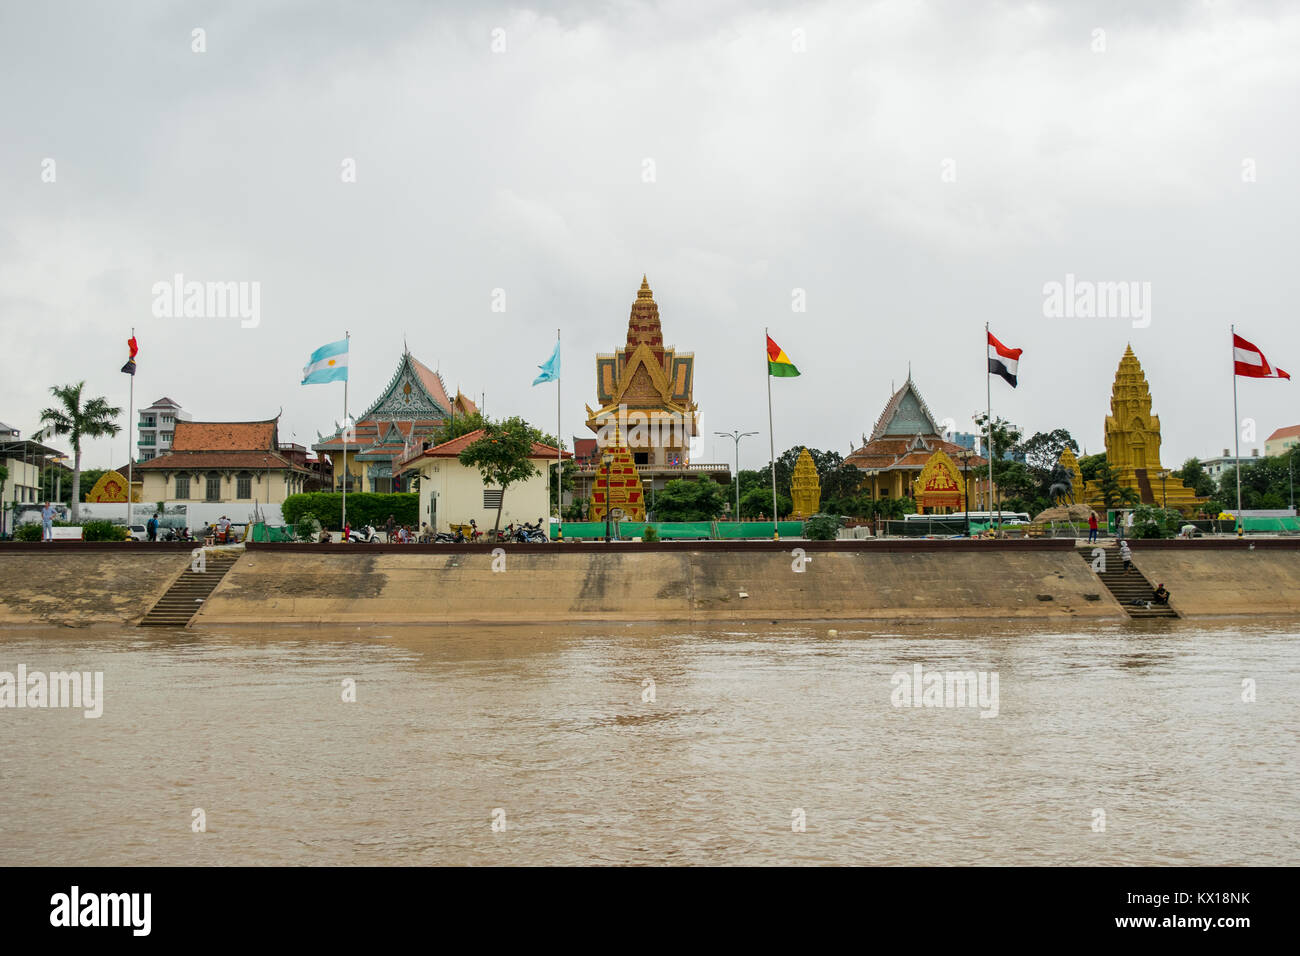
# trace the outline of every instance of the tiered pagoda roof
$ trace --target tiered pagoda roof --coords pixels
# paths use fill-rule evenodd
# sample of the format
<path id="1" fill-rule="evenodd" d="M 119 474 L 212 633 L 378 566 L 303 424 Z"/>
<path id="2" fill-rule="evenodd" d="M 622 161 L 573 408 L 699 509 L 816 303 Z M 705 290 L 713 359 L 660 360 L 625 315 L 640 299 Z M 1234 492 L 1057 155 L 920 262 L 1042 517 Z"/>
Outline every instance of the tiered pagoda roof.
<path id="1" fill-rule="evenodd" d="M 846 461 L 862 470 L 920 470 L 935 451 L 942 451 L 955 460 L 969 450 L 942 438 L 942 431 L 909 375 L 906 383 L 893 394 L 882 411 L 869 438 L 863 437 L 863 445 L 847 456 Z M 970 459 L 970 467 L 987 463 L 983 457 L 975 456 Z"/>

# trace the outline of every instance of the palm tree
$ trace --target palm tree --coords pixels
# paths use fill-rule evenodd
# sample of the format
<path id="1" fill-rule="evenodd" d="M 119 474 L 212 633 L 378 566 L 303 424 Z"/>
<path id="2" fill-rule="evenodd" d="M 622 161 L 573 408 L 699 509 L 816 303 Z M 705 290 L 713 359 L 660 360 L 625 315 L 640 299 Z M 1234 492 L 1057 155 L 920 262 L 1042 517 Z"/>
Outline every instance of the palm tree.
<path id="1" fill-rule="evenodd" d="M 45 408 L 41 413 L 42 432 L 47 435 L 68 436 L 74 453 L 74 463 L 72 483 L 72 522 L 79 520 L 81 458 L 83 438 L 98 438 L 117 435 L 121 429 L 113 420 L 122 414 L 122 408 L 109 406 L 103 397 L 97 397 L 82 403 L 83 381 L 74 385 L 52 386 L 50 390 L 59 402 L 59 407 Z"/>

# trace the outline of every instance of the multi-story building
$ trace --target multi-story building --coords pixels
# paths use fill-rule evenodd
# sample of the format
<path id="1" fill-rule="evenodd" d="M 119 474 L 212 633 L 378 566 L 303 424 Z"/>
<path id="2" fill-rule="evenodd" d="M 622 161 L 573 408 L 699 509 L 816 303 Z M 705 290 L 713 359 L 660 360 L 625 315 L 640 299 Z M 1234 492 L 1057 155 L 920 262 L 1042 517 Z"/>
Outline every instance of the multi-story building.
<path id="1" fill-rule="evenodd" d="M 168 397 L 157 399 L 150 407 L 139 410 L 137 447 L 138 449 L 137 460 L 142 462 L 150 460 L 171 450 L 174 438 L 175 425 L 176 421 L 191 421 L 191 415 L 183 410 L 174 400 Z"/>
<path id="2" fill-rule="evenodd" d="M 1300 424 L 1277 429 L 1265 440 L 1265 455 L 1269 457 L 1281 455 L 1300 444 Z"/>
<path id="3" fill-rule="evenodd" d="M 1232 457 L 1230 449 L 1225 448 L 1222 455 L 1202 459 L 1201 462 L 1204 472 L 1217 483 L 1223 474 L 1235 471 L 1236 465 L 1239 461 L 1244 468 L 1252 464 L 1259 459 L 1259 448 L 1251 449 L 1251 456 Z"/>

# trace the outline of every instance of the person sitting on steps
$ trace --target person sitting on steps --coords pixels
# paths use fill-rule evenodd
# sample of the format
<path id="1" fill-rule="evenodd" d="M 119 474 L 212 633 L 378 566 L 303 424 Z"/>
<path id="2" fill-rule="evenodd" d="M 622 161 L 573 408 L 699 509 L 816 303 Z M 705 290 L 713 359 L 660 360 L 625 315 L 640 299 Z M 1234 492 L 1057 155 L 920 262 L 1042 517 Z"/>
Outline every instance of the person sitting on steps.
<path id="1" fill-rule="evenodd" d="M 1170 597 L 1170 592 L 1164 587 L 1163 583 L 1159 583 L 1154 593 L 1153 599 L 1156 604 L 1168 606 Z"/>

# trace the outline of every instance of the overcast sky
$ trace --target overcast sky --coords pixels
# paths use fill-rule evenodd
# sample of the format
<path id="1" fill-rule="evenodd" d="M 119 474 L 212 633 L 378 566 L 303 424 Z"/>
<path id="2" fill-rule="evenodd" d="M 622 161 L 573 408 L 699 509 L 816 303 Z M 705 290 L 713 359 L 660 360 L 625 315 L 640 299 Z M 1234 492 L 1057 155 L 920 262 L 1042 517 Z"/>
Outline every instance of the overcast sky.
<path id="1" fill-rule="evenodd" d="M 993 410 L 1031 432 L 1065 426 L 1089 452 L 1101 451 L 1111 383 L 1126 342 L 1143 362 L 1163 425 L 1165 466 L 1232 446 L 1230 323 L 1298 379 L 1241 383 L 1241 416 L 1257 420 L 1257 447 L 1274 428 L 1300 422 L 1300 269 L 1297 263 L 1300 8 L 1296 4 L 1188 2 L 560 3 L 538 7 L 489 3 L 4 3 L 0 3 L 0 419 L 31 435 L 52 385 L 85 379 L 88 392 L 127 406 L 126 340 L 133 326 L 140 344 L 136 408 L 168 394 L 199 420 L 281 419 L 280 438 L 310 444 L 342 415 L 342 385 L 299 386 L 311 350 L 352 331 L 351 409 L 363 411 L 393 374 L 403 346 L 498 415 L 521 414 L 548 431 L 556 429 L 555 385 L 529 385 L 563 329 L 563 435 L 586 435 L 584 404 L 595 404 L 594 354 L 620 347 L 642 273 L 650 276 L 667 343 L 695 354 L 704 461 L 731 461 L 733 445 L 714 430 L 760 430 L 742 445 L 743 468 L 768 459 L 764 326 L 804 374 L 772 381 L 777 453 L 795 443 L 848 452 L 910 369 L 933 412 L 965 431 L 985 404 L 985 321 L 1004 343 L 1024 349 L 1018 390 L 993 380 Z M 180 272 L 189 281 L 260 282 L 260 320 L 155 317 L 152 286 Z M 1045 316 L 1044 284 L 1077 281 L 1151 283 L 1150 318 Z M 122 438 L 87 444 L 85 466 L 120 465 L 127 452 Z"/>

